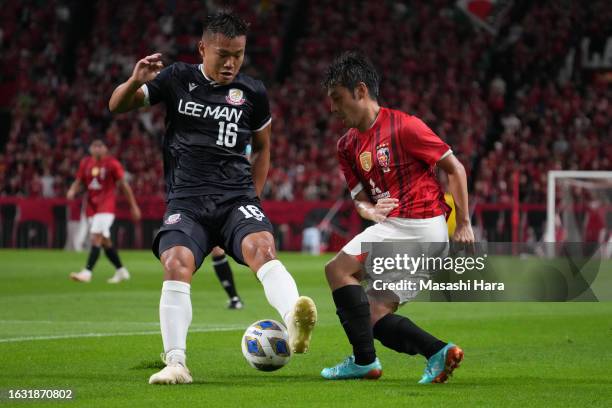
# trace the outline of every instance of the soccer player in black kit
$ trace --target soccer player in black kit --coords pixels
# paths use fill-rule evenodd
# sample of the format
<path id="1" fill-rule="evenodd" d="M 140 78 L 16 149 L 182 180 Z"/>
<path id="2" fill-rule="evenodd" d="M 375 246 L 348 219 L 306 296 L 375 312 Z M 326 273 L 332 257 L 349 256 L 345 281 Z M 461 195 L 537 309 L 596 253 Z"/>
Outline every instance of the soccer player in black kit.
<path id="1" fill-rule="evenodd" d="M 155 239 L 152 249 L 163 265 L 164 275 L 159 312 L 166 367 L 150 377 L 149 384 L 191 383 L 192 377 L 186 366 L 186 338 L 192 315 L 190 295 L 190 283 L 193 275 L 213 248 L 218 245 L 238 262 L 249 266 L 262 284 L 267 300 L 280 314 L 288 328 L 290 346 L 293 352 L 302 353 L 307 350 L 317 317 L 316 308 L 311 298 L 299 295 L 294 279 L 277 258 L 271 224 L 262 210 L 259 198 L 265 182 L 270 160 L 271 118 L 266 90 L 262 82 L 239 72 L 244 57 L 248 24 L 232 13 L 221 12 L 208 17 L 198 48 L 203 64 L 188 64 L 177 62 L 164 69 L 159 52 L 139 60 L 130 78 L 115 89 L 109 102 L 111 112 L 124 112 L 162 102 L 166 105 L 166 132 L 163 143 L 164 165 L 168 203 L 163 225 Z M 244 155 L 245 148 L 248 143 L 252 143 L 251 162 Z"/>

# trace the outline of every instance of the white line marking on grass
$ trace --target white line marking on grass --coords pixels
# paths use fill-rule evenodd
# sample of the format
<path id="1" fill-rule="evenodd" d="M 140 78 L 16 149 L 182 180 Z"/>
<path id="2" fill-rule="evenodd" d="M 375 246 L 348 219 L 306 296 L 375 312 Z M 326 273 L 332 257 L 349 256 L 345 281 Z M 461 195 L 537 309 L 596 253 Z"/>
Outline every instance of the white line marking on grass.
<path id="1" fill-rule="evenodd" d="M 0 324 L 81 324 L 88 325 L 111 324 L 119 324 L 140 325 L 155 326 L 159 326 L 159 322 L 143 322 L 121 321 L 84 321 L 62 320 L 0 320 Z"/>
<path id="2" fill-rule="evenodd" d="M 104 337 L 127 336 L 161 335 L 159 331 L 141 331 L 139 332 L 128 332 L 106 333 L 84 333 L 60 335 L 34 336 L 30 336 L 7 338 L 0 338 L 0 343 L 9 343 L 30 341 L 43 340 L 56 340 L 63 339 L 86 338 L 99 338 Z M 241 330 L 245 327 L 241 326 L 211 327 L 189 329 L 189 333 L 219 332 L 228 331 Z"/>

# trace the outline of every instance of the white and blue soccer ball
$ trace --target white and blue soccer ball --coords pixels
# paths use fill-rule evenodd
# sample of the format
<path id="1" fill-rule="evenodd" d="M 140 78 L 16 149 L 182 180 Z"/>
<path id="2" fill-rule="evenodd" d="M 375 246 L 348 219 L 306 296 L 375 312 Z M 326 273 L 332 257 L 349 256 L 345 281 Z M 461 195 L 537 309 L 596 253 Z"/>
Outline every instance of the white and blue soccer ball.
<path id="1" fill-rule="evenodd" d="M 276 321 L 267 319 L 255 322 L 247 328 L 242 338 L 242 352 L 249 365 L 261 371 L 274 371 L 280 369 L 288 363 L 291 357 L 288 334 L 286 328 L 280 323 Z"/>

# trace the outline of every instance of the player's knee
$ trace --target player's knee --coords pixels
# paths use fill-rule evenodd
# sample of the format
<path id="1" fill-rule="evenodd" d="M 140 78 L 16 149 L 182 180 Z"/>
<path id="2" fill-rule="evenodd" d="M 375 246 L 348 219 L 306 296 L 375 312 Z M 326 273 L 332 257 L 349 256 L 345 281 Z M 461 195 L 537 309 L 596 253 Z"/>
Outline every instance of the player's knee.
<path id="1" fill-rule="evenodd" d="M 97 234 L 97 233 L 91 235 L 91 244 L 98 247 L 102 246 L 103 242 L 103 238 L 102 234 Z"/>
<path id="2" fill-rule="evenodd" d="M 242 247 L 244 256 L 246 260 L 252 260 L 252 262 L 263 265 L 263 264 L 272 260 L 276 259 L 275 245 L 271 236 L 261 236 L 253 238 L 244 241 Z"/>
<path id="3" fill-rule="evenodd" d="M 165 278 L 171 280 L 181 280 L 179 281 L 189 280 L 193 273 L 193 269 L 187 260 L 182 257 L 172 254 L 165 257 L 162 261 L 163 266 L 165 274 Z"/>
<path id="4" fill-rule="evenodd" d="M 370 319 L 372 327 L 381 319 L 388 314 L 393 313 L 397 310 L 397 305 L 392 303 L 383 303 L 377 302 L 372 299 L 368 295 L 368 299 L 370 304 Z"/>

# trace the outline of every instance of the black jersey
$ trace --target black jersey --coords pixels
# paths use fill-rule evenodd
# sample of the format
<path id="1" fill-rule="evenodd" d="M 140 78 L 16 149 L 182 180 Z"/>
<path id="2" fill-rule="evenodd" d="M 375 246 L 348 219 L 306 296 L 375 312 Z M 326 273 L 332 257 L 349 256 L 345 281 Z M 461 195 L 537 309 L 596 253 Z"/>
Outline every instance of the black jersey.
<path id="1" fill-rule="evenodd" d="M 250 164 L 244 153 L 251 140 L 252 133 L 263 129 L 270 123 L 271 118 L 267 93 L 262 82 L 244 74 L 238 74 L 231 84 L 219 85 L 205 76 L 202 65 L 177 62 L 165 68 L 151 81 L 142 86 L 146 103 L 152 105 L 164 101 L 167 110 L 165 135 L 163 145 L 165 179 L 168 199 L 204 195 L 222 195 L 230 197 L 239 195 L 256 196 Z"/>

